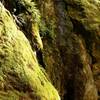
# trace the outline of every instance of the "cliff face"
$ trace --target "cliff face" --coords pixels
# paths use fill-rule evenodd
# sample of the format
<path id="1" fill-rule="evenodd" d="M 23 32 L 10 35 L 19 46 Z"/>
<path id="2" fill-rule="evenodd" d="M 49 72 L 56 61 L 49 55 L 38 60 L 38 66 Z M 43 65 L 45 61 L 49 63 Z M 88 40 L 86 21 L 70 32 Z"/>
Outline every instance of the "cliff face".
<path id="1" fill-rule="evenodd" d="M 3 4 L 0 4 L 0 32 L 1 36 L 0 41 L 1 46 L 0 47 L 0 64 L 1 70 L 0 68 L 1 73 L 0 78 L 1 76 L 0 83 L 0 97 L 2 100 L 6 100 L 9 96 L 9 100 L 39 100 L 60 100 L 60 96 L 62 100 L 99 100 L 100 90 L 100 58 L 100 16 L 100 1 L 98 0 L 56 0 L 6 0 L 0 0 Z"/>

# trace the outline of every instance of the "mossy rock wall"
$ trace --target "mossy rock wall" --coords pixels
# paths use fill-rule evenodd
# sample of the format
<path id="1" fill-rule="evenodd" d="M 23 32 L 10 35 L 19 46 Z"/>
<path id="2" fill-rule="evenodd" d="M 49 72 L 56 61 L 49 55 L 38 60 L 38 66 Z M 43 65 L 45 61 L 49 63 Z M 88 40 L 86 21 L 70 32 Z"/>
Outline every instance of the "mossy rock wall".
<path id="1" fill-rule="evenodd" d="M 98 90 L 98 95 L 99 93 L 99 82 L 100 84 L 99 77 L 100 77 L 98 73 L 100 72 L 99 64 L 100 60 L 99 58 L 100 56 L 99 49 L 100 41 L 99 37 L 100 37 L 99 31 L 100 31 L 99 25 L 100 27 L 100 13 L 99 8 L 100 10 L 100 4 L 99 0 L 70 0 L 42 0 L 32 0 L 35 1 L 38 5 L 38 7 L 40 10 L 44 24 L 45 28 L 41 27 L 45 30 L 42 30 L 43 38 L 42 37 L 44 47 L 43 54 L 43 59 L 45 64 L 45 68 L 52 82 L 59 92 L 59 93 L 64 100 L 93 100 L 97 100 L 98 96 L 97 95 L 97 90 Z M 45 35 L 43 34 L 47 32 L 50 35 Z M 96 85 L 98 87 L 96 91 Z M 53 36 L 52 38 L 52 34 L 53 32 Z M 51 23 L 54 22 L 53 24 Z M 49 23 L 49 28 L 48 26 Z"/>
<path id="2" fill-rule="evenodd" d="M 100 80 L 100 46 L 99 48 L 100 42 L 100 1 L 98 0 L 40 0 L 0 0 L 7 10 L 2 10 L 6 13 L 1 13 L 0 24 L 1 42 L 1 61 L 0 59 L 1 67 L 1 93 L 3 98 L 5 94 L 6 95 L 11 97 L 19 97 L 27 99 L 37 99 L 35 100 L 41 99 L 54 100 L 59 99 L 58 92 L 62 100 L 99 100 L 100 98 L 98 95 L 100 95 L 100 84 L 99 86 Z M 54 85 L 57 90 L 55 90 L 51 83 Z M 8 17 L 4 17 L 6 14 Z M 37 84 L 34 84 L 36 80 Z M 56 92 L 50 92 L 54 90 Z M 11 67 L 6 67 L 9 65 Z M 12 95 L 12 90 L 14 92 Z M 7 84 L 9 84 L 7 88 Z M 4 91 L 7 90 L 7 92 Z M 9 94 L 8 92 L 9 89 Z"/>
<path id="3" fill-rule="evenodd" d="M 19 30 L 14 21 L 12 16 L 11 15 L 8 10 L 7 11 L 1 3 L 0 4 L 0 100 L 60 100 L 60 98 L 57 91 L 56 90 L 51 84 L 48 80 L 44 73 L 40 68 L 38 62 L 36 58 L 35 51 L 33 52 L 29 42 L 23 33 Z"/>

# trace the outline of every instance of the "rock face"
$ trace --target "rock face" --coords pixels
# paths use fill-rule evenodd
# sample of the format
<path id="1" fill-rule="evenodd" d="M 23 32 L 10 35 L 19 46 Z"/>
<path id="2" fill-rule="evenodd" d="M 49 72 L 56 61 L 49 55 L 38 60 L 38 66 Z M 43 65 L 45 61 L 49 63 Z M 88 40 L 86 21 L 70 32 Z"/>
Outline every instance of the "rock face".
<path id="1" fill-rule="evenodd" d="M 1 78 L 0 84 L 1 84 L 0 88 L 1 92 L 0 93 L 1 99 L 5 100 L 9 95 L 9 100 L 31 100 L 29 99 L 36 100 L 60 100 L 60 96 L 62 100 L 99 100 L 100 98 L 100 43 L 100 0 L 6 0 L 0 0 L 5 7 L 5 9 L 0 3 L 0 32 L 1 36 L 0 41 L 0 64 Z M 54 87 L 50 84 L 53 83 Z"/>
<path id="2" fill-rule="evenodd" d="M 65 100 L 97 100 L 98 96 L 97 95 L 96 88 L 94 83 L 94 79 L 97 87 L 98 93 L 99 93 L 99 77 L 100 67 L 99 69 L 100 63 L 99 65 L 100 59 L 100 47 L 99 49 L 100 41 L 100 33 L 99 35 L 100 27 L 99 29 L 100 21 L 100 10 L 99 12 L 100 7 L 99 0 L 69 0 L 47 0 L 49 1 L 43 0 L 37 0 L 37 3 L 39 8 L 42 15 L 42 20 L 44 23 L 44 30 L 41 29 L 40 32 L 42 33 L 43 37 L 43 42 L 44 48 L 43 55 L 45 66 L 45 68 L 52 82 L 59 92 L 60 96 Z"/>
<path id="3" fill-rule="evenodd" d="M 17 27 L 10 13 L 4 7 L 0 2 L 0 100 L 60 100 L 60 98 L 56 90 L 51 84 L 46 77 L 45 72 L 40 68 L 36 58 L 35 51 L 33 52 L 29 43 L 25 36 Z"/>

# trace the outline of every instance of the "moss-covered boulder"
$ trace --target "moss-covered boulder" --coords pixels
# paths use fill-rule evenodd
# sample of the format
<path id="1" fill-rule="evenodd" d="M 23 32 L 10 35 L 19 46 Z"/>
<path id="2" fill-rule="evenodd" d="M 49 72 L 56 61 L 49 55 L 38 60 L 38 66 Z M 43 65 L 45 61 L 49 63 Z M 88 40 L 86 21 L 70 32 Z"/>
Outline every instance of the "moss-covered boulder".
<path id="1" fill-rule="evenodd" d="M 22 32 L 17 28 L 12 16 L 11 15 L 4 7 L 0 2 L 0 100 L 60 100 L 60 98 L 56 90 L 51 84 L 46 77 L 44 71 L 41 70 L 38 63 L 36 58 L 35 51 L 33 52 L 30 45 L 28 41 Z"/>

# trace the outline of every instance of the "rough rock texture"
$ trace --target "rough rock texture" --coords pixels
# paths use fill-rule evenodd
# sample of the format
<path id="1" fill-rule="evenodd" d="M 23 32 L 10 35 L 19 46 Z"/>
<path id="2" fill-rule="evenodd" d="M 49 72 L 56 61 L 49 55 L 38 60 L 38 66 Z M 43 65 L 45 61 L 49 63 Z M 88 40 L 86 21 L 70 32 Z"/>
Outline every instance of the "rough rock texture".
<path id="1" fill-rule="evenodd" d="M 91 58 L 90 63 L 89 62 L 91 69 L 92 69 L 95 81 L 98 91 L 99 96 L 100 94 L 99 95 L 100 89 L 100 87 L 99 89 L 100 85 L 99 86 L 100 82 L 100 73 L 99 75 L 100 71 L 100 31 L 99 33 L 100 29 L 100 1 L 98 0 L 84 0 L 80 1 L 76 0 L 72 0 L 72 2 L 69 2 L 66 0 L 67 6 L 68 4 L 67 10 L 68 8 L 68 14 L 71 19 L 71 20 L 73 24 L 75 33 L 78 35 L 80 34 L 83 38 L 85 41 L 86 49 Z"/>
<path id="2" fill-rule="evenodd" d="M 45 68 L 52 82 L 57 89 L 58 89 L 59 93 L 64 100 L 97 100 L 98 97 L 96 92 L 98 89 L 98 94 L 100 90 L 99 87 L 100 79 L 99 81 L 100 74 L 99 76 L 100 70 L 100 41 L 100 32 L 99 34 L 100 28 L 100 10 L 99 12 L 100 6 L 100 1 L 98 0 L 70 0 L 39 0 L 35 1 L 37 2 L 39 8 L 42 15 L 42 28 L 40 25 L 40 33 L 42 34 L 43 38 L 42 37 L 44 47 L 43 54 Z M 94 83 L 94 79 L 97 87 L 97 90 Z"/>
<path id="3" fill-rule="evenodd" d="M 9 10 L 8 12 L 0 2 L 0 100 L 60 100 L 60 98 L 56 90 L 51 84 L 46 77 L 45 71 L 39 67 L 39 65 L 36 58 L 35 51 L 33 52 L 29 43 L 25 36 L 17 27 L 13 19 L 13 18 L 9 12 Z"/>
<path id="4" fill-rule="evenodd" d="M 17 96 L 19 100 L 19 94 L 24 99 L 28 98 L 34 100 L 58 100 L 59 96 L 58 97 L 58 92 L 62 100 L 99 100 L 100 98 L 100 43 L 100 1 L 98 0 L 0 0 L 6 8 L 10 12 L 13 17 L 9 17 L 9 20 L 5 18 L 4 20 L 0 17 L 0 28 L 1 32 L 8 33 L 3 35 L 6 36 L 8 40 L 10 36 L 11 41 L 5 41 L 5 37 L 3 40 L 1 35 L 2 42 L 0 47 L 1 49 L 1 70 L 0 70 L 2 74 L 1 77 L 1 91 L 3 88 L 4 94 L 1 93 L 4 98 L 4 95 L 10 96 L 14 100 Z M 6 21 L 9 23 L 10 20 L 12 23 L 12 25 L 8 26 L 4 24 L 4 26 L 1 24 Z M 2 43 L 8 43 L 6 48 L 11 47 L 10 50 L 5 48 Z M 5 16 L 3 13 L 0 13 L 0 16 Z M 50 80 L 54 87 L 49 83 Z M 33 93 L 34 88 L 37 90 Z M 6 86 L 5 84 L 9 84 L 7 88 Z M 12 95 L 12 90 L 15 91 Z M 7 16 L 10 14 L 6 12 Z M 53 88 L 56 87 L 57 91 Z M 10 55 L 7 58 L 6 55 Z M 10 64 L 8 69 L 8 63 Z M 3 66 L 4 63 L 7 66 Z M 13 26 L 14 28 L 16 30 L 13 30 Z M 3 61 L 2 59 L 7 59 Z M 40 84 L 37 84 L 37 80 L 38 82 Z M 8 94 L 8 89 L 10 91 Z M 31 48 L 29 45 L 30 42 Z M 47 81 L 47 77 L 49 77 Z M 35 6 L 34 1 L 36 4 Z M 25 35 L 24 37 L 23 32 Z M 16 22 L 16 27 L 15 25 Z"/>

